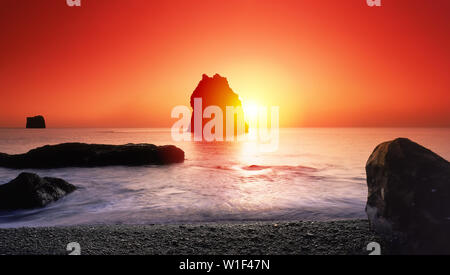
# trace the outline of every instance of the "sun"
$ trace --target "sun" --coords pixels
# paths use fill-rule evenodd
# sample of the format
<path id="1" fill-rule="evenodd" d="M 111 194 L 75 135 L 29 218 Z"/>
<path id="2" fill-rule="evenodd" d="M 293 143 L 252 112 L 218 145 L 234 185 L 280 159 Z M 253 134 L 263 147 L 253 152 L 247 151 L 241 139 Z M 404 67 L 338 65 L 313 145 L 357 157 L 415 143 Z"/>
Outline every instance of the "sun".
<path id="1" fill-rule="evenodd" d="M 242 105 L 244 114 L 245 121 L 248 123 L 251 128 L 255 127 L 257 124 L 259 113 L 259 109 L 260 105 L 257 102 L 253 101 L 243 101 Z"/>

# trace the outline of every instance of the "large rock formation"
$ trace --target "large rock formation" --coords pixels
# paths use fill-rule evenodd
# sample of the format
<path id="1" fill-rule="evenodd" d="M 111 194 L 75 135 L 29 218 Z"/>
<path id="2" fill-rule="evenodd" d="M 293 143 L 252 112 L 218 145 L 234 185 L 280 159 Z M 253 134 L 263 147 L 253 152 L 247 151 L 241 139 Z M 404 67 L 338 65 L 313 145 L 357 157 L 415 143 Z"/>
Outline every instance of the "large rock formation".
<path id="1" fill-rule="evenodd" d="M 48 168 L 71 167 L 94 167 L 99 166 L 122 165 L 135 166 L 133 165 L 162 164 L 178 163 L 184 161 L 184 151 L 172 145 L 158 146 L 151 144 L 102 145 L 98 144 L 69 143 L 54 145 L 48 145 L 31 150 L 25 154 L 11 155 L 0 153 L 0 167 L 17 168 Z"/>
<path id="2" fill-rule="evenodd" d="M 449 162 L 431 151 L 408 139 L 400 138 L 387 142 L 377 146 L 367 162 L 366 167 L 368 190 L 368 197 L 366 211 L 372 228 L 383 235 L 388 236 L 397 244 L 398 253 L 428 254 L 441 253 L 450 254 L 450 166 Z"/>
<path id="3" fill-rule="evenodd" d="M 26 129 L 27 128 L 46 128 L 44 117 L 40 115 L 32 117 L 27 117 Z"/>
<path id="4" fill-rule="evenodd" d="M 202 74 L 202 79 L 190 97 L 190 104 L 194 111 L 191 117 L 191 132 L 194 132 L 194 115 L 195 111 L 194 102 L 195 98 L 202 98 L 202 108 L 201 112 L 202 114 L 206 107 L 211 106 L 216 106 L 220 107 L 223 113 L 223 132 L 226 136 L 226 106 L 243 107 L 238 95 L 239 94 L 234 93 L 230 87 L 226 78 L 216 74 L 212 77 L 208 77 L 206 74 Z M 202 119 L 202 129 L 207 122 L 210 119 Z M 237 123 L 235 120 L 234 127 L 234 134 L 237 134 Z M 248 132 L 248 124 L 244 122 L 245 132 Z M 243 117 L 243 111 L 241 108 L 240 116 Z"/>
<path id="5" fill-rule="evenodd" d="M 42 178 L 35 174 L 31 173 L 21 173 L 18 177 L 8 183 L 0 186 L 0 209 L 5 210 L 23 209 L 43 207 L 50 203 L 58 200 L 64 196 L 76 190 L 75 186 L 61 179 L 57 178 L 46 177 Z"/>

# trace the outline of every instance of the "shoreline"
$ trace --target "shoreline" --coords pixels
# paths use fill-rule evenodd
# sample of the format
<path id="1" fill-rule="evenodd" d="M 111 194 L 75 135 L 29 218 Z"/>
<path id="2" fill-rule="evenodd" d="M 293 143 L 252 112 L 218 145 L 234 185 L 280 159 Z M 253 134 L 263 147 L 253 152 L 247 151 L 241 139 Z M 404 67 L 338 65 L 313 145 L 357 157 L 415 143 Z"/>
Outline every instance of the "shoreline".
<path id="1" fill-rule="evenodd" d="M 328 255 L 346 255 L 350 254 L 365 255 L 370 253 L 367 249 L 367 244 L 371 242 L 378 242 L 383 246 L 381 238 L 369 228 L 368 220 L 305 221 L 287 221 L 224 223 L 163 224 L 147 225 L 89 225 L 54 227 L 28 227 L 0 229 L 0 255 L 66 255 L 71 253 L 65 249 L 70 242 L 77 242 L 81 245 L 81 255 Z"/>

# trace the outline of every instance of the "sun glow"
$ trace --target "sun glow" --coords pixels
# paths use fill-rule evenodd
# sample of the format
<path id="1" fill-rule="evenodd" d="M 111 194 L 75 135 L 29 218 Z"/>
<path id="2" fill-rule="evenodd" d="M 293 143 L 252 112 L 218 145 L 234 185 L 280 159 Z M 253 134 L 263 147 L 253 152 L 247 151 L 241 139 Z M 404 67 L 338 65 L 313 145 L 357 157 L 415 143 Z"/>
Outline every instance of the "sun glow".
<path id="1" fill-rule="evenodd" d="M 251 135 L 255 135 L 256 133 L 255 129 L 258 129 L 259 111 L 261 107 L 257 102 L 253 101 L 243 101 L 242 105 L 243 107 L 244 114 L 244 118 L 246 122 L 249 126 L 249 134 Z"/>
<path id="2" fill-rule="evenodd" d="M 249 123 L 250 121 L 257 120 L 258 118 L 258 110 L 259 106 L 257 103 L 251 102 L 245 103 L 247 102 L 243 102 L 243 108 L 245 120 Z"/>

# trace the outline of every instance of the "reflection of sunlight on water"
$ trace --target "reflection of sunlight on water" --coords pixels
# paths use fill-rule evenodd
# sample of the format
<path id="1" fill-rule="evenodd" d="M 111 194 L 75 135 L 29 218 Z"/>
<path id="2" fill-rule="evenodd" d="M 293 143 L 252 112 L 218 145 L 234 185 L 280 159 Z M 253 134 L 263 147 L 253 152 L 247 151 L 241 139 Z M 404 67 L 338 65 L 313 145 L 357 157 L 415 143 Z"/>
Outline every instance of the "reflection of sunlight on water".
<path id="1" fill-rule="evenodd" d="M 257 140 L 246 140 L 240 143 L 241 148 L 240 155 L 240 161 L 241 163 L 250 165 L 259 164 L 260 159 L 258 158 L 261 154 L 259 146 L 259 141 Z"/>
<path id="2" fill-rule="evenodd" d="M 265 175 L 269 174 L 273 172 L 271 168 L 267 167 L 263 167 L 255 165 L 247 166 L 236 166 L 238 165 L 231 167 L 235 170 L 240 172 L 242 176 L 247 177 L 258 176 Z"/>

